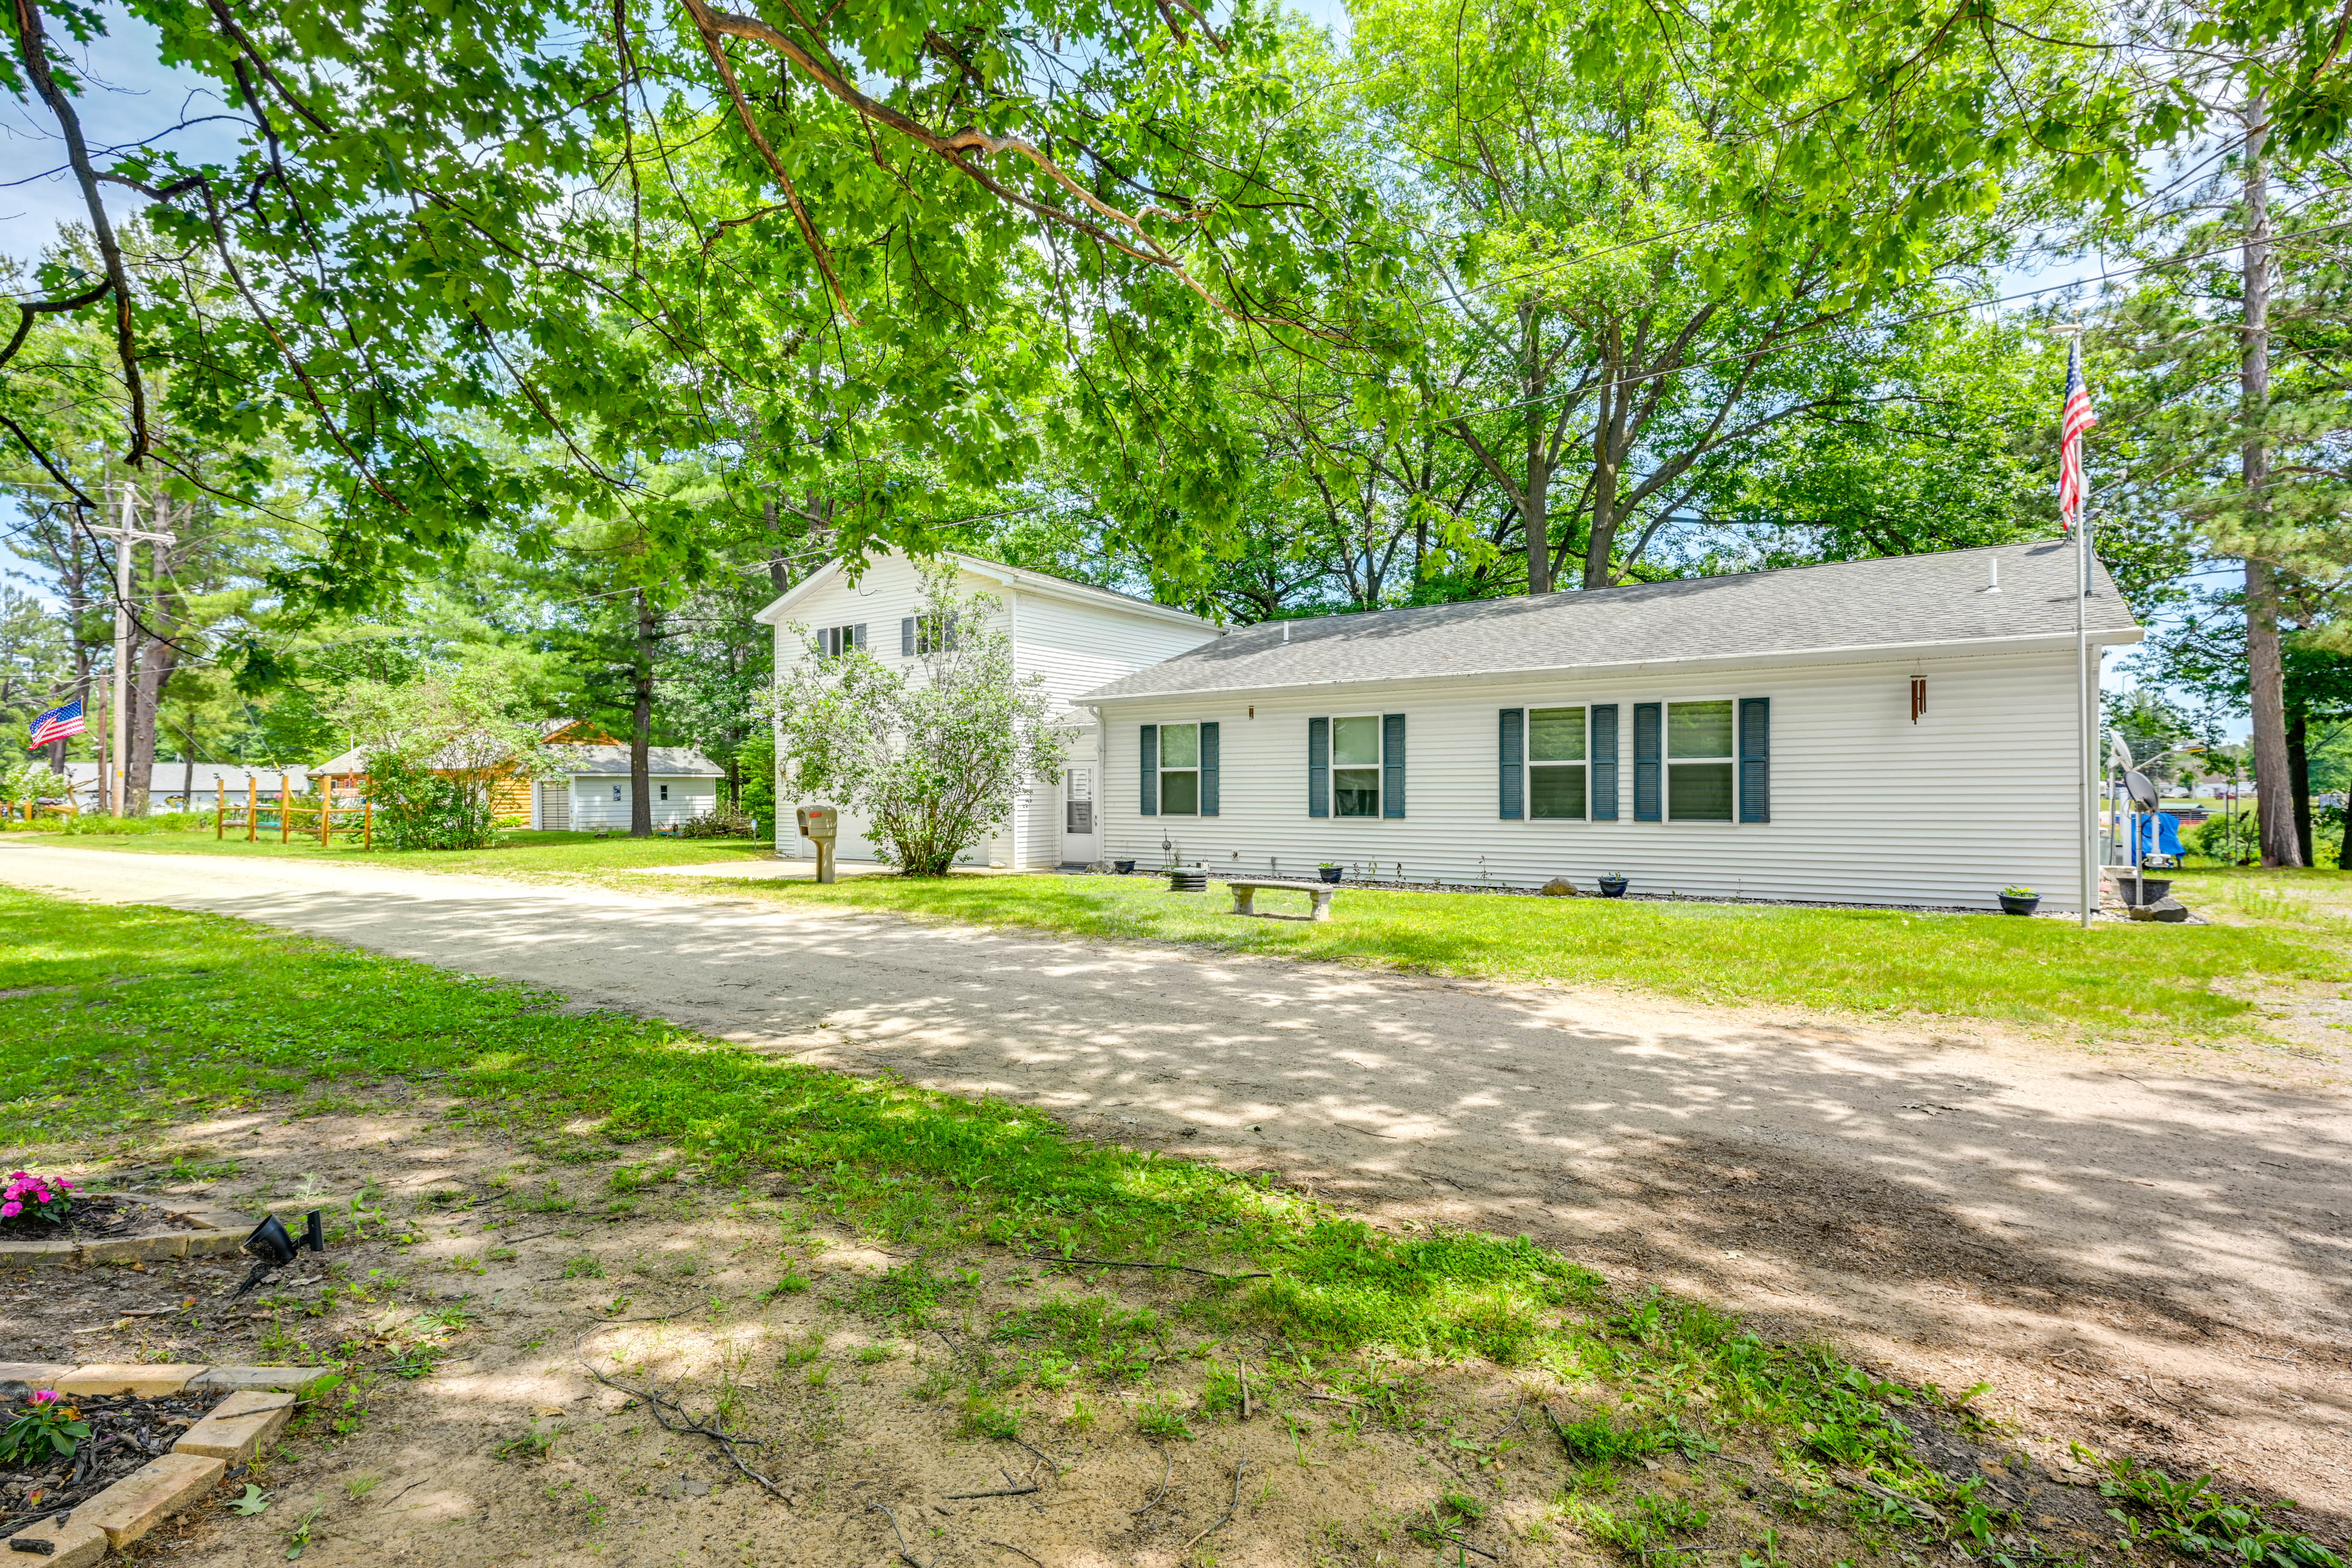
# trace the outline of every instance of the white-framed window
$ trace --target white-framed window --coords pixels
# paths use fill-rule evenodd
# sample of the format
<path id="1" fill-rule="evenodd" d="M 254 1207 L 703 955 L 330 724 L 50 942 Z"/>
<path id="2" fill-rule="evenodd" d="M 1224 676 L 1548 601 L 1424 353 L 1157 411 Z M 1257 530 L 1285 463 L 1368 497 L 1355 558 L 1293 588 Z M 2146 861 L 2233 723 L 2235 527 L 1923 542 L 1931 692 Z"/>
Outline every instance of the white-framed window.
<path id="1" fill-rule="evenodd" d="M 1200 725 L 1196 723 L 1159 725 L 1159 811 L 1160 815 L 1192 816 L 1200 814 L 1201 786 Z"/>
<path id="2" fill-rule="evenodd" d="M 1333 816 L 1343 817 L 1378 817 L 1381 816 L 1382 750 L 1382 717 L 1374 715 L 1331 718 L 1331 780 Z"/>
<path id="3" fill-rule="evenodd" d="M 820 627 L 815 633 L 814 641 L 816 650 L 823 658 L 837 658 L 854 649 L 863 648 L 866 645 L 866 627 L 863 623 Z"/>
<path id="4" fill-rule="evenodd" d="M 1586 821 L 1591 812 L 1588 709 L 1580 706 L 1530 709 L 1528 712 L 1528 816 L 1537 819 Z"/>
<path id="5" fill-rule="evenodd" d="M 1729 699 L 1669 701 L 1664 718 L 1666 817 L 1670 822 L 1735 822 L 1737 770 L 1735 702 Z"/>
<path id="6" fill-rule="evenodd" d="M 658 787 L 658 798 L 663 801 L 667 801 L 670 797 L 670 786 L 667 784 L 660 784 Z"/>

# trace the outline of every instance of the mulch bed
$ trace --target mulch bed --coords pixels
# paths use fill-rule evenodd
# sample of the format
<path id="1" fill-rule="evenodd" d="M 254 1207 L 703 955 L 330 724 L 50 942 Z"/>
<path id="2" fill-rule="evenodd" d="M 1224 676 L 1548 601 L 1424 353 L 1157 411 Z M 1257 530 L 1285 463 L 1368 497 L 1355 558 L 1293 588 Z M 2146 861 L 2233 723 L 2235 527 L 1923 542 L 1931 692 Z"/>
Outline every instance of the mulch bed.
<path id="1" fill-rule="evenodd" d="M 69 1405 L 90 1426 L 91 1435 L 68 1459 L 46 1458 L 33 1465 L 0 1465 L 0 1537 L 40 1518 L 74 1508 L 163 1454 L 218 1400 L 217 1394 L 182 1394 L 152 1398 L 126 1395 L 68 1396 Z M 14 1421 L 29 1407 L 26 1401 L 0 1401 L 0 1428 Z"/>
<path id="2" fill-rule="evenodd" d="M 133 1198 L 113 1195 L 76 1196 L 61 1223 L 27 1216 L 0 1222 L 0 1241 L 91 1240 L 196 1227 L 192 1221 L 180 1218 L 162 1207 Z"/>

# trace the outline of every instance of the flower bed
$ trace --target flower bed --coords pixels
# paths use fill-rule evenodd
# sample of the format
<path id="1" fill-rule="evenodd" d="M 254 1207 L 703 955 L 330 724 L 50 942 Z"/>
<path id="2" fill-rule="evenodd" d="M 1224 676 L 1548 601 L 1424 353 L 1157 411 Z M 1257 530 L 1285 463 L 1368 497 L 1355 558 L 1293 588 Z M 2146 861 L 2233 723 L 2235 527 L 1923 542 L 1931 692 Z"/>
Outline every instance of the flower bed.
<path id="1" fill-rule="evenodd" d="M 50 1441 L 36 1442 L 12 1460 L 0 1457 L 0 1537 L 37 1519 L 75 1508 L 163 1454 L 221 1397 L 215 1393 L 189 1393 L 160 1397 L 128 1395 L 61 1395 L 37 1389 L 23 1399 L 0 1403 L 0 1453 L 7 1449 L 6 1436 L 31 1423 L 62 1432 L 63 1453 Z"/>

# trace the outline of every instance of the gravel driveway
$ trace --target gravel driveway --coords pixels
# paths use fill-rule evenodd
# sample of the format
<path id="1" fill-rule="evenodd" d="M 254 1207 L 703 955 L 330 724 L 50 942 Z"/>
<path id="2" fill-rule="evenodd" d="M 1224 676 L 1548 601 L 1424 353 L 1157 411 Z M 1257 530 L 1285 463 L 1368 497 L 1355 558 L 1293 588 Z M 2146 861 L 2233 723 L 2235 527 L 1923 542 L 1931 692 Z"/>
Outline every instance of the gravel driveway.
<path id="1" fill-rule="evenodd" d="M 449 967 L 513 978 L 814 1062 L 1044 1106 L 1085 1133 L 1272 1171 L 1389 1224 L 1443 1219 L 1520 1233 L 1588 1258 L 1619 1281 L 1689 1291 L 1744 1311 L 1779 1335 L 1828 1338 L 1873 1364 L 1955 1388 L 1990 1382 L 1989 1405 L 2036 1434 L 2216 1470 L 2253 1491 L 2299 1497 L 2330 1539 L 2352 1515 L 2352 1359 L 2347 1357 L 2352 1130 L 2341 1097 L 2178 1066 L 2188 1057 L 2104 1056 L 2044 1041 L 1920 1034 L 1593 993 L 1444 982 L 1109 942 L 1062 941 L 745 900 L 725 889 L 621 891 L 328 864 L 118 852 L 0 842 L 0 880 L 84 897 L 221 911 Z"/>

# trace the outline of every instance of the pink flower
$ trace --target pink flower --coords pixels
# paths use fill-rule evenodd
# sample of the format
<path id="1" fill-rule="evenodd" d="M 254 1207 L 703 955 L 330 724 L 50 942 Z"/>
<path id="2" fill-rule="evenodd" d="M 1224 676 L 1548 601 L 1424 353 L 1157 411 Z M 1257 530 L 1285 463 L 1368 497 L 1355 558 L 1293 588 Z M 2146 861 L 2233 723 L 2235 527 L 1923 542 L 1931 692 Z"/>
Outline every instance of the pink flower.
<path id="1" fill-rule="evenodd" d="M 68 1179 L 59 1179 L 58 1184 L 62 1189 L 69 1189 L 77 1184 Z"/>
<path id="2" fill-rule="evenodd" d="M 0 1218 L 12 1218 L 21 1215 L 23 1205 L 12 1201 L 0 1205 Z"/>
<path id="3" fill-rule="evenodd" d="M 37 1390 L 30 1394 L 30 1403 L 36 1405 L 61 1403 L 63 1398 L 58 1393 L 49 1390 Z"/>

